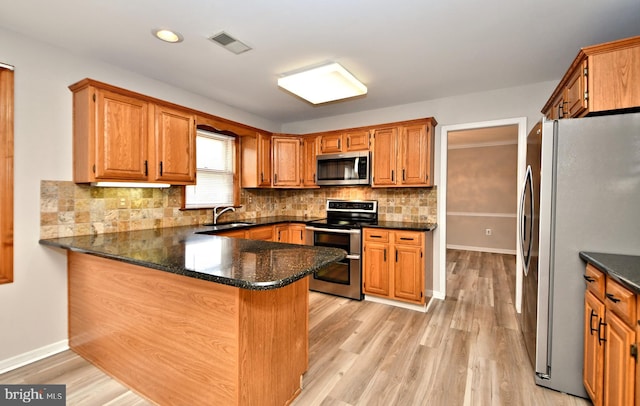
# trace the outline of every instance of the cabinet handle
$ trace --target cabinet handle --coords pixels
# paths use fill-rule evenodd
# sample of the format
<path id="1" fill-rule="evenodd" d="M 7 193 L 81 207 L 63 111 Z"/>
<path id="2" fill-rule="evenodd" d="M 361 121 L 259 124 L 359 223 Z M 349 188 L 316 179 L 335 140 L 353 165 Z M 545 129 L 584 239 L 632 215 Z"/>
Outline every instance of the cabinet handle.
<path id="1" fill-rule="evenodd" d="M 401 237 L 400 240 L 410 241 L 414 241 L 414 238 L 405 237 Z"/>
<path id="2" fill-rule="evenodd" d="M 351 147 L 350 146 L 350 139 L 351 138 L 347 137 L 347 148 Z"/>
<path id="3" fill-rule="evenodd" d="M 144 175 L 147 176 L 148 176 L 148 162 L 146 159 L 144 162 Z"/>
<path id="4" fill-rule="evenodd" d="M 317 182 L 316 178 L 316 174 L 314 173 L 313 177 L 314 181 L 315 184 Z"/>
<path id="5" fill-rule="evenodd" d="M 589 324 L 590 330 L 590 335 L 593 335 L 594 331 L 595 332 L 599 330 L 595 328 L 593 328 L 592 322 L 594 317 L 597 317 L 597 315 L 593 309 L 591 311 Z"/>
<path id="6" fill-rule="evenodd" d="M 394 170 L 392 170 L 391 173 L 391 181 L 393 182 L 395 181 L 394 176 Z"/>
<path id="7" fill-rule="evenodd" d="M 383 254 L 384 262 L 388 261 L 387 260 L 387 252 L 386 247 L 383 251 L 384 256 Z"/>
<path id="8" fill-rule="evenodd" d="M 592 277 L 585 275 L 583 275 L 583 278 L 589 283 L 591 283 L 595 282 L 595 279 Z"/>
<path id="9" fill-rule="evenodd" d="M 160 176 L 164 175 L 163 174 L 163 163 L 161 160 L 159 164 L 159 168 Z"/>
<path id="10" fill-rule="evenodd" d="M 281 239 L 281 232 L 279 229 L 278 234 L 278 241 L 282 240 Z"/>
<path id="11" fill-rule="evenodd" d="M 370 235 L 369 238 L 382 238 L 382 236 L 380 235 Z"/>
<path id="12" fill-rule="evenodd" d="M 599 345 L 602 345 L 603 342 L 606 342 L 606 340 L 603 336 L 604 334 L 604 328 L 601 327 L 606 327 L 608 325 L 601 320 L 603 319 L 599 319 L 598 332 L 598 341 Z"/>
<path id="13" fill-rule="evenodd" d="M 563 118 L 564 114 L 562 101 L 558 106 L 558 116 L 559 118 Z"/>
<path id="14" fill-rule="evenodd" d="M 337 147 L 340 151 L 341 147 L 341 139 L 338 139 L 338 147 Z"/>
<path id="15" fill-rule="evenodd" d="M 606 297 L 613 302 L 616 303 L 620 302 L 620 299 L 614 298 L 616 297 L 612 294 L 606 293 Z"/>
<path id="16" fill-rule="evenodd" d="M 405 169 L 403 169 L 402 172 L 402 180 L 405 181 Z"/>
<path id="17" fill-rule="evenodd" d="M 264 174 L 262 171 L 260 175 L 261 177 L 261 183 L 265 182 L 264 181 Z"/>
<path id="18" fill-rule="evenodd" d="M 303 238 L 303 232 L 304 231 L 300 230 L 300 239 L 302 242 Z"/>
<path id="19" fill-rule="evenodd" d="M 398 260 L 398 252 L 399 251 L 395 250 L 395 261 L 397 264 Z"/>
<path id="20" fill-rule="evenodd" d="M 274 183 L 277 183 L 278 182 L 277 178 L 277 174 L 274 174 Z"/>

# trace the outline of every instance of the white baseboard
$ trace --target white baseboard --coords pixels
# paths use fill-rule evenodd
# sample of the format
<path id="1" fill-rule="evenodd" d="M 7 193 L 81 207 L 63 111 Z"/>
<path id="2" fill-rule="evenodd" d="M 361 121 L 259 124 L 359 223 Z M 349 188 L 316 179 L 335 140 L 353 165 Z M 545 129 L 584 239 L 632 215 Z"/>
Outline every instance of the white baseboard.
<path id="1" fill-rule="evenodd" d="M 394 306 L 425 313 L 427 312 L 427 305 L 418 305 L 389 299 L 381 298 L 381 297 L 365 295 L 363 300 Z"/>
<path id="2" fill-rule="evenodd" d="M 446 296 L 446 294 L 442 292 L 438 291 L 431 291 L 431 297 L 434 299 L 445 300 Z"/>
<path id="3" fill-rule="evenodd" d="M 470 251 L 483 252 L 501 254 L 516 255 L 516 250 L 503 249 L 497 248 L 480 247 L 468 246 L 463 246 L 459 245 L 447 244 L 446 249 L 453 249 Z"/>
<path id="4" fill-rule="evenodd" d="M 42 347 L 36 349 L 4 360 L 0 360 L 0 374 L 2 374 L 37 361 L 69 349 L 68 340 L 67 339 Z"/>

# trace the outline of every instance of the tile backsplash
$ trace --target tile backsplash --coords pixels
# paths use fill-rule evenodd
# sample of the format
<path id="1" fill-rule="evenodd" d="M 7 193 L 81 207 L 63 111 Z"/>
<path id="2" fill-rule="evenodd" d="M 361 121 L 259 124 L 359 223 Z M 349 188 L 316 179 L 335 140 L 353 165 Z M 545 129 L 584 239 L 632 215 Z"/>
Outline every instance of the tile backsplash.
<path id="1" fill-rule="evenodd" d="M 182 199 L 182 188 L 178 186 L 162 189 L 132 188 L 107 188 L 78 184 L 68 181 L 56 181 L 42 180 L 41 185 L 40 238 L 53 238 L 77 235 L 96 234 L 187 225 L 198 225 L 212 221 L 212 209 L 180 210 Z M 241 207 L 234 212 L 227 212 L 220 217 L 219 221 L 248 220 L 258 217 L 277 216 L 295 216 L 311 218 L 325 217 L 325 199 L 349 199 L 378 200 L 379 219 L 385 221 L 405 221 L 436 222 L 437 188 L 391 188 L 375 189 L 367 187 L 324 187 L 317 189 L 287 190 L 277 189 L 241 189 Z"/>

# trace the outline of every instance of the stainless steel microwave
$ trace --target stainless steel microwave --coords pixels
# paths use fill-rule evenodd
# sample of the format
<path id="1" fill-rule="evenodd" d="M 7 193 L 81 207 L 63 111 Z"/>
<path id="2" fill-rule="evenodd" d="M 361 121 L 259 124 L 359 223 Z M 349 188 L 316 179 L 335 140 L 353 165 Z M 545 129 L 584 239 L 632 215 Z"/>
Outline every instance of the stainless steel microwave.
<path id="1" fill-rule="evenodd" d="M 369 150 L 343 153 L 318 155 L 316 172 L 317 178 L 316 183 L 321 186 L 346 185 L 370 185 L 370 167 L 371 159 Z"/>

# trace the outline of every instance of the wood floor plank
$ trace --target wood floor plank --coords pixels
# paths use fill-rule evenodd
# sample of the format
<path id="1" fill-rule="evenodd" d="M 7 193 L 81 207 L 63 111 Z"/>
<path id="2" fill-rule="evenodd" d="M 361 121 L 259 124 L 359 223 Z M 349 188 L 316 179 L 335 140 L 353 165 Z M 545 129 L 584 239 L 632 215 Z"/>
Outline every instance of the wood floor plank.
<path id="1" fill-rule="evenodd" d="M 588 406 L 590 401 L 535 386 L 533 369 L 526 354 L 514 306 L 515 284 L 515 259 L 513 255 L 493 254 L 456 250 L 447 250 L 447 294 L 445 300 L 437 300 L 427 314 L 367 301 L 360 302 L 310 291 L 309 313 L 309 369 L 303 378 L 303 390 L 291 406 L 368 406 L 372 405 L 397 406 L 517 405 L 530 406 Z M 106 375 L 70 350 L 1 375 L 0 383 L 63 383 L 67 385 L 68 405 L 146 406 L 151 404 Z"/>

